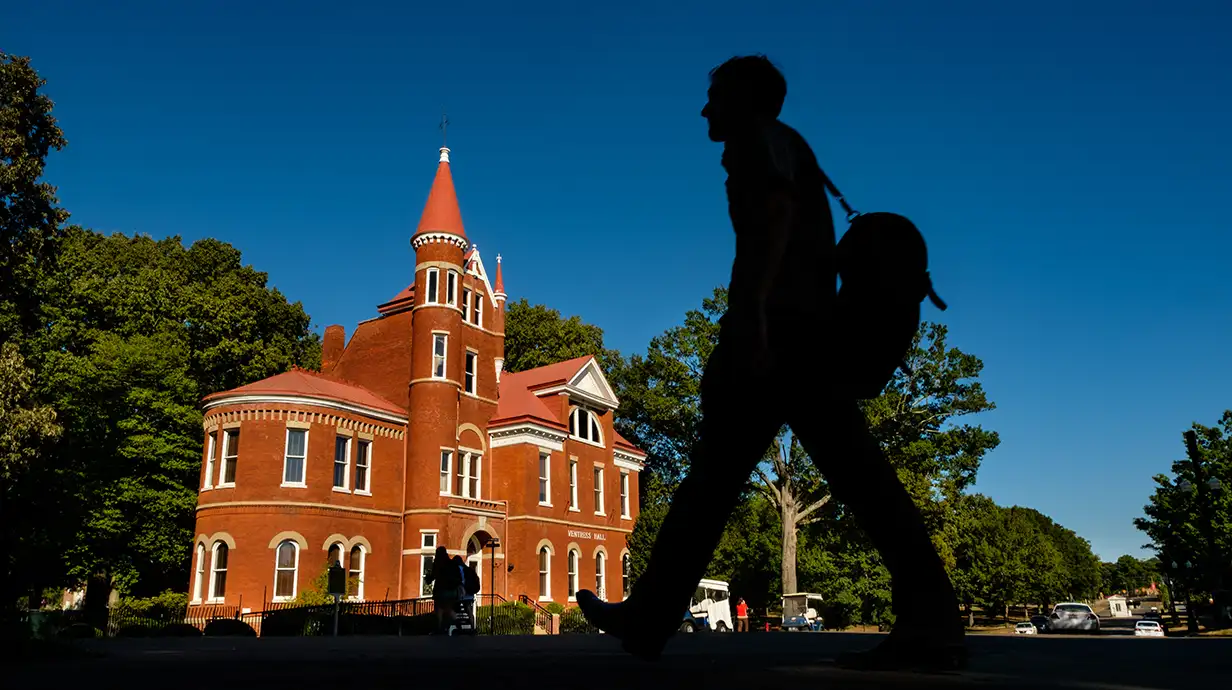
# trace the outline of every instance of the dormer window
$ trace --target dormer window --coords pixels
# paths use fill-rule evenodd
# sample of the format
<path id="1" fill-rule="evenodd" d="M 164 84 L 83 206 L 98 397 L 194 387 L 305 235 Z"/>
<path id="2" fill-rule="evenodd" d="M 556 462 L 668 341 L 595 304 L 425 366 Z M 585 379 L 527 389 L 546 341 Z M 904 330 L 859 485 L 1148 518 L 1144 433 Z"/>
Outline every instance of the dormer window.
<path id="1" fill-rule="evenodd" d="M 586 409 L 575 406 L 570 415 L 570 434 L 577 438 L 601 445 L 603 443 L 600 424 L 597 415 Z"/>

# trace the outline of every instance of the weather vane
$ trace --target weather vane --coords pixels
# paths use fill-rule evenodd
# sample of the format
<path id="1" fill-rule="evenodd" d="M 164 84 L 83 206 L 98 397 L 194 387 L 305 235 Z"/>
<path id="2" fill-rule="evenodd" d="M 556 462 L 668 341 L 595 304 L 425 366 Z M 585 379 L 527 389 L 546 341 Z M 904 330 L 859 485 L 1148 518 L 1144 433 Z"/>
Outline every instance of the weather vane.
<path id="1" fill-rule="evenodd" d="M 442 132 L 442 138 L 443 146 L 447 148 L 447 128 L 449 121 L 446 114 L 443 109 L 441 121 L 439 127 Z"/>

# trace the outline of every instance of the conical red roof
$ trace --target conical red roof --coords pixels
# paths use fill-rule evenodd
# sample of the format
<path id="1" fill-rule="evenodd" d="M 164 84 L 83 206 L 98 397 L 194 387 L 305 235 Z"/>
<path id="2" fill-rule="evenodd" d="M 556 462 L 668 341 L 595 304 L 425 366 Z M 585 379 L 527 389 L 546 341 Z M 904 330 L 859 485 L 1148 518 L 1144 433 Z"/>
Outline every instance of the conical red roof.
<path id="1" fill-rule="evenodd" d="M 416 234 L 427 232 L 443 232 L 465 237 L 465 233 L 450 168 L 448 148 L 442 148 L 438 167 Z"/>
<path id="2" fill-rule="evenodd" d="M 498 295 L 504 295 L 505 293 L 503 279 L 501 256 L 498 254 L 496 258 L 497 260 L 497 264 L 495 280 L 493 287 L 494 293 Z"/>

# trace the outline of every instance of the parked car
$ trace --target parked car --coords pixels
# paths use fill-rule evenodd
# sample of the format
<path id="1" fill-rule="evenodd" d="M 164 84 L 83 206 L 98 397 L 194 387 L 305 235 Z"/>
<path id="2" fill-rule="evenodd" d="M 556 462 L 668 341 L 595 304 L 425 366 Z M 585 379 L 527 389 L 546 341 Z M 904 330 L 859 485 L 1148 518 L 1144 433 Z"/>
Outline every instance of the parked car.
<path id="1" fill-rule="evenodd" d="M 1073 631 L 1098 633 L 1100 629 L 1099 619 L 1088 604 L 1074 602 L 1056 604 L 1049 618 L 1049 627 L 1051 632 L 1069 632 Z"/>
<path id="2" fill-rule="evenodd" d="M 1140 637 L 1144 636 L 1149 637 L 1165 637 L 1165 631 L 1158 621 L 1150 620 L 1140 620 L 1135 623 L 1134 635 Z"/>
<path id="3" fill-rule="evenodd" d="M 708 579 L 701 579 L 690 604 L 690 610 L 693 615 L 704 620 L 709 629 L 718 632 L 730 632 L 733 628 L 728 582 Z"/>
<path id="4" fill-rule="evenodd" d="M 1030 623 L 1036 628 L 1038 633 L 1044 633 L 1049 632 L 1049 617 L 1042 615 L 1035 615 L 1030 617 Z"/>
<path id="5" fill-rule="evenodd" d="M 1038 634 L 1038 630 L 1034 624 L 1028 621 L 1029 622 L 1020 622 L 1015 627 L 1015 634 L 1022 635 L 1033 635 Z"/>

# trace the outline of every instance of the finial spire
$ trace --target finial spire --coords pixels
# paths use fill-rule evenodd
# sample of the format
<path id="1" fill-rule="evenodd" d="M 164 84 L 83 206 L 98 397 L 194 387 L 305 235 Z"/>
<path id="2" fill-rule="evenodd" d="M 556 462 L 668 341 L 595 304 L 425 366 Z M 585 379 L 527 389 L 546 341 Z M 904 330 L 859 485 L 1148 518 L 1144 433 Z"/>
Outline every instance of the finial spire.
<path id="1" fill-rule="evenodd" d="M 447 148 L 447 129 L 449 121 L 443 108 L 442 113 L 442 117 L 439 126 L 442 132 L 442 146 Z"/>

